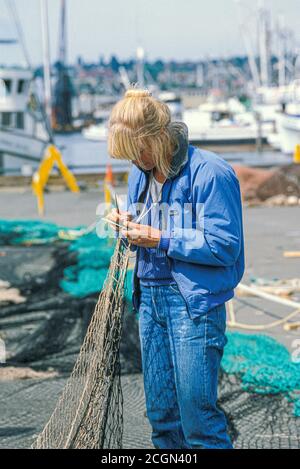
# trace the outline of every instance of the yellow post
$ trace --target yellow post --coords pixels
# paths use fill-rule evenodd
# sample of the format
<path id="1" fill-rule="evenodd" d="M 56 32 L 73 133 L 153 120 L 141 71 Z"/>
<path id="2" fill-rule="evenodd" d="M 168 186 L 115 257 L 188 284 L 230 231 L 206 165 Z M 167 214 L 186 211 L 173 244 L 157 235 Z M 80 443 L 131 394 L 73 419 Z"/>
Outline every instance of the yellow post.
<path id="1" fill-rule="evenodd" d="M 33 191 L 37 198 L 38 204 L 38 209 L 39 215 L 44 215 L 44 189 L 47 183 L 54 165 L 56 163 L 67 185 L 72 192 L 76 193 L 80 192 L 80 190 L 75 177 L 63 162 L 61 153 L 54 145 L 50 145 L 47 149 L 44 158 L 41 163 L 37 171 L 34 173 L 32 181 L 32 187 Z"/>
<path id="2" fill-rule="evenodd" d="M 62 156 L 58 149 L 54 146 L 50 146 L 50 151 L 54 156 L 55 162 L 56 162 L 61 173 L 65 181 L 71 192 L 76 193 L 80 192 L 80 190 L 75 177 L 73 174 L 64 163 L 62 159 Z"/>
<path id="3" fill-rule="evenodd" d="M 33 177 L 32 184 L 32 188 L 37 198 L 38 206 L 38 212 L 41 217 L 44 213 L 44 199 L 43 188 L 42 188 L 40 176 L 38 172 L 36 172 Z"/>
<path id="4" fill-rule="evenodd" d="M 296 144 L 294 155 L 294 163 L 296 164 L 300 164 L 300 144 L 298 144 L 297 146 Z"/>

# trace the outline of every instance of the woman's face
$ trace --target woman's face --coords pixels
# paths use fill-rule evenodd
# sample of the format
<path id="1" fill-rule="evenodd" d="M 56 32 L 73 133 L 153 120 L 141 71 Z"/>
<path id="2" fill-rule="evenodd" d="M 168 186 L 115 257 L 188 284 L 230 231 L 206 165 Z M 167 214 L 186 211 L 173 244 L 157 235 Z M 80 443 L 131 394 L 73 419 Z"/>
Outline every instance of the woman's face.
<path id="1" fill-rule="evenodd" d="M 141 156 L 141 158 L 143 165 L 141 169 L 148 171 L 149 170 L 154 169 L 155 165 L 155 164 L 150 154 L 145 151 L 142 151 Z M 140 167 L 139 163 L 135 160 L 132 160 L 132 163 L 136 165 L 138 167 Z"/>

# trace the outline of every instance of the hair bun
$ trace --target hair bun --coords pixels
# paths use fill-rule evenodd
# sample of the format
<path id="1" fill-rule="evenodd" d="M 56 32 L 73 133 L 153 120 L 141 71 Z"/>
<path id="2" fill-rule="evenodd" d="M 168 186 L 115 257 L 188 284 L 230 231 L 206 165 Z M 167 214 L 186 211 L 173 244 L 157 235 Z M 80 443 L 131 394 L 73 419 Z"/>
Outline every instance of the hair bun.
<path id="1" fill-rule="evenodd" d="M 125 94 L 125 98 L 140 98 L 151 97 L 152 95 L 153 94 L 149 91 L 145 89 L 128 89 Z"/>

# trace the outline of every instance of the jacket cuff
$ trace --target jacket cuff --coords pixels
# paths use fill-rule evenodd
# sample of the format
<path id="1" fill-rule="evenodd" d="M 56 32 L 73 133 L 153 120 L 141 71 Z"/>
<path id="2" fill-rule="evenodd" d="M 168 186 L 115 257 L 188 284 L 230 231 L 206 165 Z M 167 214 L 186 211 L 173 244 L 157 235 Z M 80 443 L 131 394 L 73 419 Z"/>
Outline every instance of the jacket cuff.
<path id="1" fill-rule="evenodd" d="M 158 249 L 166 250 L 167 251 L 169 247 L 170 241 L 170 234 L 168 231 L 164 230 L 161 233 L 161 235 L 158 246 Z"/>

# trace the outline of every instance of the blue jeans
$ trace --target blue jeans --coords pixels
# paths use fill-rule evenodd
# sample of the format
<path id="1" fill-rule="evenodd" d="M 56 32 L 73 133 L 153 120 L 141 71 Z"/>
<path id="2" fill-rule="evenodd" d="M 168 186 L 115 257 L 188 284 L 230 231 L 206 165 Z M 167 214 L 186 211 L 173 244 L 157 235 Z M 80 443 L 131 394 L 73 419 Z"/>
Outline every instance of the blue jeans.
<path id="1" fill-rule="evenodd" d="M 218 374 L 224 347 L 228 341 L 225 335 L 226 321 L 225 303 L 194 319 L 189 316 L 185 301 L 176 285 L 160 286 L 141 286 L 141 292 L 139 312 L 139 329 L 147 416 L 152 427 L 152 442 L 155 448 L 169 449 L 202 448 L 233 449 L 228 433 L 225 415 L 217 405 Z"/>

